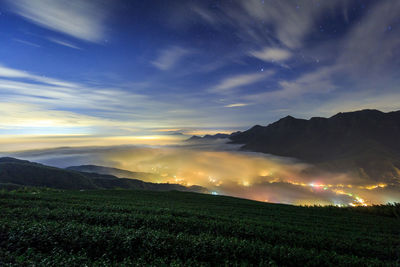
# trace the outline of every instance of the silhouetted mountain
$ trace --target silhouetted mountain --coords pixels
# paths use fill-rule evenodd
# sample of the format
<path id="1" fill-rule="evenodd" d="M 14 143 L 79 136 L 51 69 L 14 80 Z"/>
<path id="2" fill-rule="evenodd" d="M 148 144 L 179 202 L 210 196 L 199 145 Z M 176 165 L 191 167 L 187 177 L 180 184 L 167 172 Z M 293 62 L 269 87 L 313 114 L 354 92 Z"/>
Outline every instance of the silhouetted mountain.
<path id="1" fill-rule="evenodd" d="M 93 165 L 82 165 L 78 166 L 74 166 L 68 167 L 65 169 L 70 170 L 82 172 L 93 173 L 112 175 L 121 178 L 130 178 L 134 179 L 147 180 L 151 179 L 158 178 L 158 175 L 152 173 L 138 172 L 133 172 L 121 169 L 108 167 Z"/>
<path id="2" fill-rule="evenodd" d="M 185 141 L 195 141 L 202 140 L 202 137 L 195 135 L 192 136 L 188 139 Z"/>
<path id="3" fill-rule="evenodd" d="M 230 136 L 231 135 L 227 134 L 218 133 L 214 135 L 208 135 L 208 134 L 202 137 L 195 135 L 186 140 L 188 141 L 194 141 L 209 140 L 224 139 L 230 137 Z"/>
<path id="4" fill-rule="evenodd" d="M 248 130 L 241 133 L 236 133 L 230 136 L 231 143 L 244 144 L 242 149 L 301 159 L 307 162 L 313 163 L 320 167 L 334 171 L 351 171 L 356 172 L 362 177 L 383 180 L 398 180 L 400 176 L 400 111 L 386 113 L 375 110 L 362 110 L 354 112 L 339 113 L 329 118 L 314 117 L 309 120 L 295 118 L 288 116 L 267 126 L 261 126 L 257 125 Z"/>
<path id="5" fill-rule="evenodd" d="M 114 188 L 137 189 L 159 191 L 168 191 L 172 190 L 198 192 L 207 192 L 205 188 L 198 186 L 187 187 L 176 184 L 164 184 L 150 183 L 135 179 L 121 178 L 111 175 L 76 171 L 57 168 L 23 160 L 12 158 L 0 158 L 0 185 L 9 188 L 13 186 L 26 186 L 45 187 L 63 189 L 112 189 Z"/>
<path id="6" fill-rule="evenodd" d="M 64 189 L 94 189 L 98 187 L 89 179 L 79 172 L 73 172 L 32 162 L 10 158 L 0 158 L 0 183 L 8 183 L 27 186 L 39 186 Z"/>

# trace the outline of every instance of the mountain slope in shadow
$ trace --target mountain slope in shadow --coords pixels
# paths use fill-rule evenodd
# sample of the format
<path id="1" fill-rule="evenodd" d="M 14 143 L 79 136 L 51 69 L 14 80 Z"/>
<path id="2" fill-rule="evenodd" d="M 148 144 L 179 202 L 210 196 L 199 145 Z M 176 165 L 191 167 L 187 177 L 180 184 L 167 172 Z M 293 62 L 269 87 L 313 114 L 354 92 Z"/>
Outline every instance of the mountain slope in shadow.
<path id="1" fill-rule="evenodd" d="M 8 187 L 17 186 L 26 186 L 45 187 L 61 189 L 112 189 L 117 188 L 143 190 L 162 191 L 168 191 L 175 190 L 180 191 L 203 192 L 207 192 L 207 189 L 197 186 L 186 187 L 178 184 L 162 184 L 145 182 L 136 179 L 120 178 L 108 174 L 104 174 L 74 171 L 52 167 L 24 160 L 5 157 L 0 159 L 0 186 Z"/>
<path id="2" fill-rule="evenodd" d="M 143 180 L 148 180 L 158 178 L 157 174 L 142 172 L 134 172 L 117 168 L 108 167 L 95 165 L 82 165 L 78 166 L 71 166 L 66 168 L 66 170 L 76 171 L 88 173 L 96 173 L 100 174 L 111 175 L 121 178 L 127 178 Z"/>

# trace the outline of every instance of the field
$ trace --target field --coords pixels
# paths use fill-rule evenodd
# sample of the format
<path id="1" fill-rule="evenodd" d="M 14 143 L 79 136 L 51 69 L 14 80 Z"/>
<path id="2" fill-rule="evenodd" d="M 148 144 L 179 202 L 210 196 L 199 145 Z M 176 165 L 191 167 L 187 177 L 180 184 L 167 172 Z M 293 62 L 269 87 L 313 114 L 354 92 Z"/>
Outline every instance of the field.
<path id="1" fill-rule="evenodd" d="M 398 216 L 398 205 L 369 208 L 303 207 L 263 203 L 228 197 L 179 192 L 162 192 L 115 190 L 76 191 L 38 190 L 20 190 L 9 192 L 3 190 L 0 194 L 0 266 L 81 266 L 142 265 L 205 266 L 212 265 L 243 266 L 400 266 L 400 220 Z"/>

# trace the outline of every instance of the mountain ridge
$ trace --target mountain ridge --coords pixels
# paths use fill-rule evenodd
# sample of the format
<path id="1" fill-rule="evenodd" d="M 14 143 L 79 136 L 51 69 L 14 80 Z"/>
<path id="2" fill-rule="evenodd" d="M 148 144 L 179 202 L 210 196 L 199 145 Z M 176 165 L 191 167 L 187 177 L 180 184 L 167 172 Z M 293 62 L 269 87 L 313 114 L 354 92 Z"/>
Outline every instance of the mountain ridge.
<path id="1" fill-rule="evenodd" d="M 229 138 L 231 135 L 232 134 L 228 134 L 218 133 L 213 135 L 207 134 L 203 136 L 194 135 L 187 139 L 186 141 L 196 141 L 209 140 L 213 140 Z"/>
<path id="2" fill-rule="evenodd" d="M 358 111 L 338 113 L 328 118 L 314 117 L 308 120 L 295 118 L 291 116 L 287 116 L 266 126 L 255 125 L 248 130 L 228 136 L 231 144 L 242 144 L 242 150 L 266 153 L 288 157 L 294 157 L 326 169 L 362 173 L 369 178 L 376 180 L 382 178 L 391 181 L 400 181 L 400 144 L 399 140 L 400 132 L 400 111 L 396 111 L 384 113 L 378 110 L 367 109 Z"/>

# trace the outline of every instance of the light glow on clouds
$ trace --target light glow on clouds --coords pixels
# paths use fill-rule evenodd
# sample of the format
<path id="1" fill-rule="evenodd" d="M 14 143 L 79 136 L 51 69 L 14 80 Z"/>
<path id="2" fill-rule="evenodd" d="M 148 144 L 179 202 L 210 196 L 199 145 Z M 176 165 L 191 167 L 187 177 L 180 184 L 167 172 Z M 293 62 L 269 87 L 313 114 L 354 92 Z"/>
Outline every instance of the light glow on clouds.
<path id="1" fill-rule="evenodd" d="M 185 138 L 181 136 L 169 135 L 147 135 L 143 136 L 139 135 L 119 136 L 98 136 L 91 134 L 80 134 L 68 133 L 66 128 L 64 128 L 60 131 L 55 131 L 54 127 L 49 127 L 46 135 L 46 129 L 41 129 L 42 134 L 34 134 L 24 135 L 20 134 L 4 135 L 0 135 L 0 145 L 1 149 L 0 154 L 9 155 L 16 151 L 44 149 L 45 148 L 51 149 L 57 147 L 68 147 L 75 148 L 90 146 L 109 145 L 119 146 L 129 144 L 143 145 L 148 146 L 171 145 L 178 143 Z M 67 132 L 64 134 L 58 134 L 63 131 Z"/>
<path id="2" fill-rule="evenodd" d="M 375 204 L 400 201 L 400 187 L 386 184 L 380 181 L 371 181 L 360 179 L 347 173 L 336 173 L 320 172 L 312 174 L 306 171 L 313 166 L 289 159 L 256 153 L 245 153 L 232 150 L 231 144 L 227 147 L 217 142 L 201 146 L 192 145 L 147 147 L 135 146 L 66 148 L 18 152 L 11 155 L 60 167 L 85 164 L 94 164 L 125 169 L 130 171 L 154 173 L 155 178 L 146 181 L 159 183 L 163 182 L 176 183 L 188 186 L 193 185 L 199 185 L 205 187 L 211 192 L 263 201 L 303 205 L 321 204 L 326 205 L 350 205 Z M 363 198 L 363 202 L 358 201 Z"/>
<path id="3" fill-rule="evenodd" d="M 245 103 L 235 103 L 233 104 L 225 105 L 224 107 L 230 108 L 239 107 L 243 107 L 249 105 Z"/>

